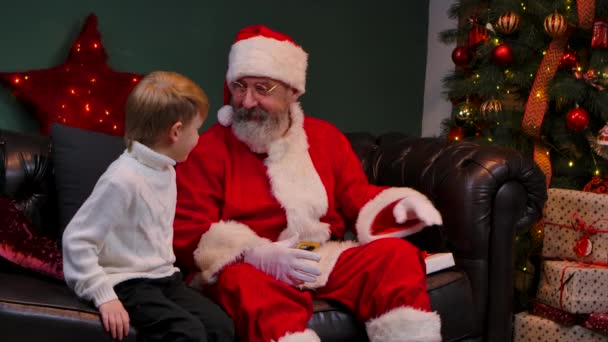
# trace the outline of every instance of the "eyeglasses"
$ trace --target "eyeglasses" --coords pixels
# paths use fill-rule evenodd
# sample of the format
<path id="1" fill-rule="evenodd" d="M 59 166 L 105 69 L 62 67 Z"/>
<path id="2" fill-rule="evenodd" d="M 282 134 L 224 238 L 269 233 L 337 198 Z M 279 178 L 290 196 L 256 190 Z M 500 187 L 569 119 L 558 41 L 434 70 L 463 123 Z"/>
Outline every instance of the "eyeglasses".
<path id="1" fill-rule="evenodd" d="M 272 85 L 268 84 L 260 83 L 255 83 L 253 86 L 254 94 L 264 97 L 269 96 L 277 88 L 277 84 Z M 231 82 L 231 91 L 234 96 L 238 97 L 242 97 L 246 95 L 248 86 L 238 81 Z"/>

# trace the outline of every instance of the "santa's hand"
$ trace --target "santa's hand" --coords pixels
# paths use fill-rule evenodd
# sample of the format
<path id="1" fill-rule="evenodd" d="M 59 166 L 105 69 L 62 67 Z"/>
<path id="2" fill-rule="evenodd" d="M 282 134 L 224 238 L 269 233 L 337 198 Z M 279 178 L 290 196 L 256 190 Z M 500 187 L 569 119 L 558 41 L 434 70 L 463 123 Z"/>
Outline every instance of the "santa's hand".
<path id="1" fill-rule="evenodd" d="M 420 195 L 411 195 L 400 200 L 393 209 L 393 214 L 397 223 L 402 224 L 409 220 L 413 220 L 418 219 L 426 225 L 424 226 L 438 225 L 442 225 L 442 219 L 440 214 L 430 201 L 423 195 L 419 194 Z"/>
<path id="2" fill-rule="evenodd" d="M 317 276 L 321 275 L 319 268 L 312 265 L 305 260 L 311 260 L 317 262 L 320 260 L 319 255 L 313 252 L 293 248 L 296 244 L 298 240 L 298 235 L 289 239 L 277 242 L 261 245 L 247 250 L 243 253 L 244 261 L 251 264 L 260 270 L 272 276 L 276 279 L 287 283 L 291 285 L 298 285 L 304 282 L 315 282 Z"/>

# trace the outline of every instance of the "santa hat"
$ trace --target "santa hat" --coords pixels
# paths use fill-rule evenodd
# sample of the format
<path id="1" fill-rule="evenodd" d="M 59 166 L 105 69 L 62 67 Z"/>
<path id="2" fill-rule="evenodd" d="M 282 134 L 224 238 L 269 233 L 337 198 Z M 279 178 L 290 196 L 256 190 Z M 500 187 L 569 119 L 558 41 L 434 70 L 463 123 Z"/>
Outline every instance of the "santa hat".
<path id="1" fill-rule="evenodd" d="M 254 25 L 246 27 L 239 31 L 230 51 L 228 65 L 224 87 L 224 105 L 218 112 L 218 121 L 224 126 L 229 126 L 232 122 L 233 110 L 230 104 L 231 95 L 228 84 L 245 76 L 266 77 L 284 82 L 295 89 L 302 95 L 305 91 L 307 62 L 308 54 L 288 36 L 262 25 Z"/>

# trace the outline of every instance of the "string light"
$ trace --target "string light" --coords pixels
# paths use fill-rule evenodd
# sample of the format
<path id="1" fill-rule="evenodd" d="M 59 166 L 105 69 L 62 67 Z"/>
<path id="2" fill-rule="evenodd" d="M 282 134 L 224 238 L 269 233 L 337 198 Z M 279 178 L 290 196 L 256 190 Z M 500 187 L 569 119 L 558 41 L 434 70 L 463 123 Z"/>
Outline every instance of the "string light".
<path id="1" fill-rule="evenodd" d="M 569 167 L 573 167 L 574 166 L 574 162 L 573 161 L 569 161 L 568 164 Z"/>

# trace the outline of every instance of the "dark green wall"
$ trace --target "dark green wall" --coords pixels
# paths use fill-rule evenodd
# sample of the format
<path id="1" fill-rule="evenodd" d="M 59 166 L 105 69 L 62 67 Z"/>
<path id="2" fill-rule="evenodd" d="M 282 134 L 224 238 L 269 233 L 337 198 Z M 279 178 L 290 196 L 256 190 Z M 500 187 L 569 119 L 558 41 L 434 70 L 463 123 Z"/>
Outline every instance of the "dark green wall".
<path id="1" fill-rule="evenodd" d="M 103 45 L 108 53 L 110 66 L 117 70 L 144 73 L 158 69 L 173 70 L 186 74 L 202 86 L 211 98 L 211 115 L 204 127 L 216 122 L 215 113 L 222 101 L 222 87 L 226 66 L 227 54 L 237 31 L 245 25 L 262 23 L 292 36 L 309 54 L 307 92 L 301 99 L 305 113 L 326 119 L 345 131 L 370 131 L 376 133 L 397 130 L 417 136 L 420 131 L 423 101 L 428 12 L 428 1 L 381 0 L 377 1 L 336 0 L 298 1 L 281 0 L 217 1 L 194 0 L 186 1 L 97 0 L 31 1 L 3 1 L 0 17 L 0 71 L 14 71 L 47 68 L 63 62 L 88 13 L 93 12 L 98 16 Z M 0 128 L 31 132 L 37 131 L 37 124 L 31 116 L 4 87 L 0 87 Z"/>

